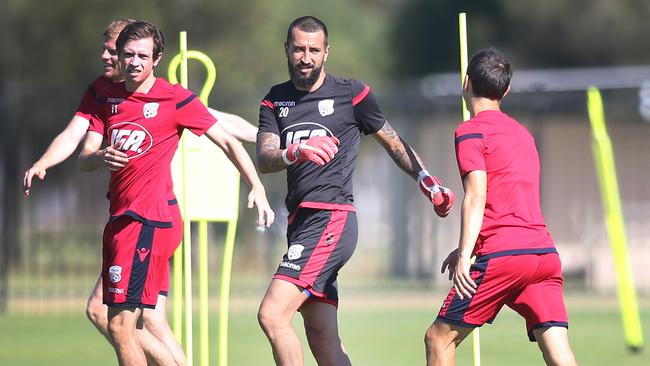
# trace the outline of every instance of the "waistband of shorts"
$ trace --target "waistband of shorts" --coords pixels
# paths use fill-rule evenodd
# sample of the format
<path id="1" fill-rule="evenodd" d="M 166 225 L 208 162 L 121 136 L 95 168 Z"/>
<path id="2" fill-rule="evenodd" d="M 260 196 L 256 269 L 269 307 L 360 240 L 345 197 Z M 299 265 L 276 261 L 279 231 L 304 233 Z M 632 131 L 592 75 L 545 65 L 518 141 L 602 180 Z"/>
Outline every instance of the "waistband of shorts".
<path id="1" fill-rule="evenodd" d="M 120 218 L 120 217 L 127 216 L 131 218 L 136 221 L 138 221 L 145 225 L 154 227 L 165 228 L 172 228 L 172 222 L 150 220 L 143 217 L 137 213 L 131 210 L 127 210 L 120 214 L 111 216 L 108 222 L 113 222 Z"/>
<path id="2" fill-rule="evenodd" d="M 299 204 L 297 209 L 288 215 L 288 224 L 292 223 L 295 217 L 297 212 L 302 208 L 317 209 L 321 210 L 334 211 L 340 211 L 355 212 L 356 214 L 356 209 L 353 205 L 349 204 L 327 203 L 323 202 L 316 202 L 304 201 Z"/>
<path id="3" fill-rule="evenodd" d="M 329 203 L 325 202 L 321 202 L 303 201 L 298 205 L 297 212 L 301 208 L 307 208 L 324 210 L 339 211 L 343 211 L 356 212 L 355 206 L 351 204 Z"/>
<path id="4" fill-rule="evenodd" d="M 544 254 L 557 253 L 557 249 L 554 247 L 548 247 L 544 248 L 534 248 L 516 249 L 500 251 L 486 254 L 481 256 L 477 256 L 476 262 L 481 262 L 488 261 L 489 259 L 506 256 L 511 256 L 533 254 Z"/>

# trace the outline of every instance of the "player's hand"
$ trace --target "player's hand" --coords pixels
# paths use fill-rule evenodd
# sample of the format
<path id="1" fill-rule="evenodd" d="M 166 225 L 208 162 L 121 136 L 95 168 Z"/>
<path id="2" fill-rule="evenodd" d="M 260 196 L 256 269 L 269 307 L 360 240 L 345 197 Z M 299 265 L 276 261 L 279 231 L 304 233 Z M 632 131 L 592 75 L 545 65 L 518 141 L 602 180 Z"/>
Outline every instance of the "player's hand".
<path id="1" fill-rule="evenodd" d="M 99 151 L 104 164 L 107 169 L 112 172 L 117 171 L 125 167 L 129 160 L 127 154 L 116 149 L 112 145 Z"/>
<path id="2" fill-rule="evenodd" d="M 274 220 L 274 213 L 271 208 L 268 202 L 265 192 L 264 187 L 260 184 L 255 186 L 254 186 L 248 196 L 248 203 L 247 207 L 250 208 L 257 207 L 258 215 L 257 225 L 260 227 L 264 227 L 268 228 L 273 224 Z"/>
<path id="3" fill-rule="evenodd" d="M 441 273 L 445 274 L 444 273 L 447 269 L 449 270 L 448 275 L 448 280 L 452 280 L 454 274 L 458 259 L 458 247 L 451 252 L 449 254 L 445 260 L 443 262 L 441 268 Z"/>
<path id="4" fill-rule="evenodd" d="M 461 256 L 458 256 L 453 278 L 454 287 L 460 299 L 471 298 L 476 292 L 477 285 L 471 277 L 470 272 L 471 263 L 469 259 Z"/>
<path id="5" fill-rule="evenodd" d="M 46 169 L 42 168 L 35 163 L 30 169 L 25 172 L 23 183 L 24 197 L 29 197 L 31 185 L 32 185 L 32 180 L 34 176 L 38 177 L 40 180 L 44 180 L 46 173 Z"/>
<path id="6" fill-rule="evenodd" d="M 338 151 L 339 140 L 335 137 L 321 136 L 315 136 L 307 140 L 292 144 L 285 150 L 286 158 L 285 160 L 289 165 L 295 163 L 306 161 L 310 161 L 320 166 L 322 166 L 330 162 Z"/>
<path id="7" fill-rule="evenodd" d="M 453 206 L 455 199 L 455 195 L 449 188 L 442 186 L 440 181 L 437 177 L 429 175 L 427 171 L 421 171 L 418 180 L 418 184 L 421 191 L 434 205 L 434 210 L 439 217 L 446 217 Z"/>

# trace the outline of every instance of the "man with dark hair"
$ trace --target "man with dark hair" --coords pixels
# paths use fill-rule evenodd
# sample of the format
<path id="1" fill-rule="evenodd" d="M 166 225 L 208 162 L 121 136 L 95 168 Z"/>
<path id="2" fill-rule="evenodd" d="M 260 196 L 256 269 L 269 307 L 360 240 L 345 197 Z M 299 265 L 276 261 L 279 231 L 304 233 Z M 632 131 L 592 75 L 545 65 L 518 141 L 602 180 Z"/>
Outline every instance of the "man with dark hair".
<path id="1" fill-rule="evenodd" d="M 171 85 L 165 79 L 155 77 L 153 71 L 161 59 L 165 44 L 162 35 L 154 25 L 146 22 L 135 22 L 125 27 L 116 41 L 121 66 L 125 74 L 125 82 L 107 86 L 98 93 L 89 131 L 79 161 L 82 170 L 92 170 L 114 161 L 108 154 L 122 154 L 122 160 L 109 167 L 111 177 L 109 193 L 111 217 L 104 232 L 102 281 L 104 303 L 108 305 L 108 333 L 114 345 L 120 365 L 142 365 L 147 362 L 142 346 L 135 336 L 136 325 L 145 308 L 152 309 L 156 307 L 158 295 L 168 269 L 168 261 L 179 243 L 176 236 L 174 213 L 167 202 L 171 186 L 170 164 L 182 131 L 187 128 L 197 135 L 204 134 L 220 147 L 234 164 L 252 189 L 248 197 L 248 207 L 258 206 L 258 225 L 270 226 L 273 221 L 273 213 L 268 204 L 263 187 L 256 173 L 254 165 L 239 142 L 226 133 L 196 96 L 179 85 Z M 100 150 L 103 138 L 108 141 L 108 147 Z M 163 364 L 173 364 L 174 360 L 167 358 Z"/>
<path id="2" fill-rule="evenodd" d="M 457 161 L 465 192 L 462 204 L 461 230 L 458 249 L 453 250 L 442 264 L 442 273 L 447 269 L 454 285 L 444 301 L 436 319 L 426 332 L 425 339 L 427 365 L 455 365 L 455 349 L 474 328 L 493 321 L 504 304 L 525 317 L 528 336 L 531 341 L 537 341 L 547 365 L 576 365 L 568 340 L 568 319 L 563 297 L 563 282 L 560 259 L 542 216 L 539 194 L 540 165 L 534 139 L 523 126 L 500 110 L 500 102 L 509 90 L 512 71 L 510 62 L 497 50 L 489 49 L 476 53 L 469 63 L 463 87 L 463 96 L 473 117 L 459 126 L 455 134 Z"/>
<path id="3" fill-rule="evenodd" d="M 110 22 L 103 34 L 103 42 L 100 56 L 103 63 L 103 73 L 88 86 L 74 115 L 65 128 L 51 143 L 44 154 L 25 172 L 23 180 L 25 197 L 29 197 L 34 177 L 44 180 L 48 169 L 62 162 L 71 155 L 85 136 L 89 126 L 97 92 L 112 84 L 121 82 L 125 79 L 120 67 L 115 43 L 120 32 L 125 26 L 136 21 L 133 19 L 118 19 Z M 179 365 L 184 365 L 185 355 L 168 325 L 166 315 L 166 303 L 169 278 L 167 273 L 155 309 L 148 309 L 143 312 L 143 327 L 136 332 L 148 358 L 155 363 L 160 359 L 164 349 L 151 346 L 149 341 L 153 336 L 163 341 Z M 102 303 L 103 286 L 100 275 L 87 301 L 86 312 L 89 319 L 98 330 L 112 344 L 107 329 L 107 306 Z M 256 140 L 257 128 L 239 116 L 208 108 L 210 112 L 221 123 L 226 131 L 241 141 L 252 143 Z M 170 209 L 173 213 L 175 230 L 179 243 L 182 237 L 182 218 L 170 185 L 169 192 Z M 114 169 L 126 155 L 117 151 L 112 151 L 107 157 L 106 168 Z"/>
<path id="4" fill-rule="evenodd" d="M 353 254 L 357 240 L 357 224 L 352 190 L 352 177 L 358 152 L 361 133 L 373 136 L 386 150 L 388 154 L 403 171 L 416 180 L 427 199 L 433 202 L 436 214 L 445 217 L 453 205 L 453 193 L 427 172 L 417 153 L 402 140 L 385 119 L 370 88 L 359 81 L 326 74 L 323 68 L 329 53 L 326 27 L 320 20 L 308 16 L 297 19 L 290 24 L 285 45 L 290 81 L 272 87 L 261 103 L 257 150 L 258 168 L 264 173 L 286 170 L 288 191 L 285 203 L 290 213 L 287 231 L 288 248 L 262 301 L 258 314 L 260 324 L 271 344 L 275 362 L 279 365 L 303 365 L 303 349 L 290 321 L 298 310 L 302 315 L 310 348 L 319 365 L 351 365 L 339 338 L 337 320 L 338 292 L 336 275 Z"/>

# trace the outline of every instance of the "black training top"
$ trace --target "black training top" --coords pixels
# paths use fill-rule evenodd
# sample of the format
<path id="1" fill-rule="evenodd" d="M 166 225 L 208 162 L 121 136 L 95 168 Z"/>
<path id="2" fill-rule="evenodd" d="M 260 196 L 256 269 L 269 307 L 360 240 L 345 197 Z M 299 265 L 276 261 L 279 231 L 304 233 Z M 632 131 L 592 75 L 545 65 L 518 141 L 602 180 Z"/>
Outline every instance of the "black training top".
<path id="1" fill-rule="evenodd" d="M 266 132 L 280 136 L 282 150 L 291 144 L 315 136 L 336 136 L 340 141 L 339 150 L 331 162 L 321 167 L 311 162 L 304 162 L 291 165 L 287 168 L 288 193 L 285 202 L 289 212 L 295 212 L 299 206 L 334 209 L 354 204 L 352 178 L 359 147 L 360 133 L 371 134 L 381 129 L 386 120 L 372 92 L 368 86 L 357 80 L 342 78 L 327 74 L 323 84 L 318 90 L 311 92 L 297 90 L 291 81 L 276 85 L 270 90 L 261 103 L 259 118 L 259 133 Z"/>

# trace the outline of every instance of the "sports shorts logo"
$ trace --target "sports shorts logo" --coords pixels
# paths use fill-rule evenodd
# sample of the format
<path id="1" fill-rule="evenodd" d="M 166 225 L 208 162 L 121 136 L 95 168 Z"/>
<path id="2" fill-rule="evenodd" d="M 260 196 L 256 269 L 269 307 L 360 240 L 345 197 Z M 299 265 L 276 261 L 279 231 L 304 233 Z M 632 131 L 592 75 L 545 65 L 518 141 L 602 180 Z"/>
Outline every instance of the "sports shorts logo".
<path id="1" fill-rule="evenodd" d="M 109 275 L 111 282 L 116 283 L 120 281 L 121 277 L 122 268 L 123 267 L 115 265 L 117 266 L 111 266 L 109 269 Z"/>
<path id="2" fill-rule="evenodd" d="M 143 108 L 143 114 L 145 118 L 152 118 L 156 116 L 159 107 L 159 103 L 146 103 Z"/>
<path id="3" fill-rule="evenodd" d="M 153 140 L 152 136 L 142 125 L 132 122 L 123 122 L 110 126 L 109 131 L 111 138 L 111 145 L 117 149 L 126 153 L 129 159 L 136 158 L 146 153 L 153 146 Z"/>
<path id="4" fill-rule="evenodd" d="M 327 100 L 321 100 L 318 104 L 318 108 L 319 112 L 323 117 L 326 116 L 333 114 L 334 110 L 334 100 L 330 99 L 325 99 Z"/>
<path id="5" fill-rule="evenodd" d="M 288 259 L 290 260 L 294 260 L 300 258 L 303 250 L 304 250 L 304 246 L 299 244 L 294 244 L 289 247 L 287 254 Z"/>

